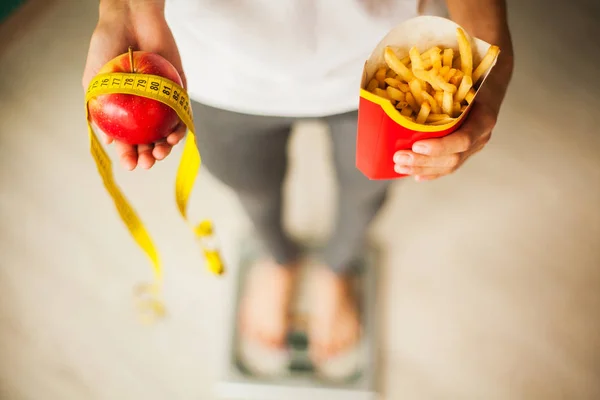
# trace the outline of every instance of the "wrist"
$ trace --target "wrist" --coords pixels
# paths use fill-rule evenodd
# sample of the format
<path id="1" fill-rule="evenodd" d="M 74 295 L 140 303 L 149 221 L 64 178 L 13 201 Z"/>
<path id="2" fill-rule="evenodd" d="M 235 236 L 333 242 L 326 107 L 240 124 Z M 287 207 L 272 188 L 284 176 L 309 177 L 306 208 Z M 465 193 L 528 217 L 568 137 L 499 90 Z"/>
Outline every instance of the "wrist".
<path id="1" fill-rule="evenodd" d="M 489 105 L 498 115 L 512 77 L 514 66 L 514 56 L 511 36 L 506 26 L 506 29 L 500 29 L 498 34 L 493 34 L 486 38 L 488 42 L 497 45 L 500 49 L 500 53 L 497 62 L 487 79 L 483 88 L 485 93 L 484 97 L 486 98 Z"/>
<path id="2" fill-rule="evenodd" d="M 504 57 L 499 57 L 496 65 L 491 71 L 482 88 L 481 99 L 483 101 L 498 115 L 512 77 L 513 63 L 512 54 L 504 54 Z"/>
<path id="3" fill-rule="evenodd" d="M 100 19 L 119 17 L 135 17 L 139 15 L 153 16 L 155 17 L 164 16 L 165 0 L 100 0 L 99 9 L 99 13 Z"/>

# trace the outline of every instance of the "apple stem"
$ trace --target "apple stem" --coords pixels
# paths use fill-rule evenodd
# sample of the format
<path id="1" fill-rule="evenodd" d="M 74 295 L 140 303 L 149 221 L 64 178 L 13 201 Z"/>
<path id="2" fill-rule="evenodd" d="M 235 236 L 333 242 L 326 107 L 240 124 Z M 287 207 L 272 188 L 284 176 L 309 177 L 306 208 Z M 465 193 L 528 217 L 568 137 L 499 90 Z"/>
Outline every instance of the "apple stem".
<path id="1" fill-rule="evenodd" d="M 131 69 L 131 73 L 135 73 L 134 62 L 133 51 L 132 46 L 129 46 L 128 50 L 129 56 L 130 65 Z"/>

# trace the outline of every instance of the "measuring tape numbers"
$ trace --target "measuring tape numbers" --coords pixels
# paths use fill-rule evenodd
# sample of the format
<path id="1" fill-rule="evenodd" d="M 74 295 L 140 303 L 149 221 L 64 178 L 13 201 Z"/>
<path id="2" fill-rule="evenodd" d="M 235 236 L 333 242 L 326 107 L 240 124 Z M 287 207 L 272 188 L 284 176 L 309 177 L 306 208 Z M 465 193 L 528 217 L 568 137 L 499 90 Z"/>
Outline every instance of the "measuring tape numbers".
<path id="1" fill-rule="evenodd" d="M 150 261 L 153 269 L 153 282 L 140 285 L 135 290 L 138 309 L 143 320 L 151 322 L 166 315 L 162 295 L 162 284 L 163 272 L 159 254 L 147 230 L 139 217 L 116 183 L 112 168 L 112 162 L 94 132 L 89 117 L 88 103 L 94 97 L 107 94 L 131 94 L 157 100 L 173 109 L 188 129 L 181 158 L 177 172 L 175 186 L 175 199 L 180 214 L 199 242 L 209 270 L 216 275 L 223 275 L 224 267 L 219 250 L 215 243 L 212 223 L 208 219 L 194 226 L 189 220 L 187 213 L 189 199 L 201 164 L 201 158 L 195 140 L 195 131 L 189 98 L 185 89 L 168 79 L 159 76 L 133 73 L 108 73 L 96 75 L 90 83 L 85 96 L 86 116 L 91 152 L 102 180 L 107 191 L 112 198 L 119 215 L 137 244 L 144 252 Z"/>

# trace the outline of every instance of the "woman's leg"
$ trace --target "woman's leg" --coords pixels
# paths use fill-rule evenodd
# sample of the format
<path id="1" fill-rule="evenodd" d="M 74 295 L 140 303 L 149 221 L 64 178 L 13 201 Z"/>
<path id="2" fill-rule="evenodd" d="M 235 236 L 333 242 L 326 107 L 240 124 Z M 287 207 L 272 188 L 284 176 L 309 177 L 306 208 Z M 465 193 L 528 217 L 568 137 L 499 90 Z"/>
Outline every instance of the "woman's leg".
<path id="1" fill-rule="evenodd" d="M 287 164 L 287 144 L 293 120 L 289 118 L 267 117 L 235 113 L 194 103 L 193 109 L 198 145 L 201 152 L 203 163 L 210 172 L 235 192 L 253 224 L 257 234 L 268 254 L 251 269 L 242 299 L 240 317 L 240 325 L 245 335 L 262 343 L 277 347 L 283 345 L 287 331 L 288 315 L 294 283 L 294 266 L 299 250 L 282 228 L 282 185 L 285 177 Z"/>
<path id="2" fill-rule="evenodd" d="M 367 231 L 371 223 L 384 203 L 390 182 L 381 180 L 368 180 L 356 167 L 356 150 L 357 112 L 343 114 L 329 117 L 327 121 L 330 127 L 333 153 L 333 160 L 338 182 L 339 191 L 336 224 L 332 235 L 325 249 L 324 260 L 331 269 L 342 274 L 350 270 L 363 254 Z"/>
<path id="3" fill-rule="evenodd" d="M 333 151 L 333 158 L 339 186 L 337 221 L 332 236 L 324 249 L 323 260 L 326 268 L 321 268 L 314 283 L 316 297 L 310 326 L 311 354 L 318 363 L 324 361 L 350 347 L 358 340 L 360 333 L 360 325 L 356 300 L 349 283 L 348 275 L 364 252 L 367 229 L 384 203 L 390 181 L 372 181 L 366 178 L 355 166 L 356 135 L 357 129 L 357 112 L 327 117 L 326 120 L 330 127 Z"/>
<path id="4" fill-rule="evenodd" d="M 197 136 L 197 141 L 202 157 L 203 164 L 210 173 L 226 185 L 233 189 L 252 222 L 263 245 L 279 264 L 284 265 L 296 260 L 298 250 L 283 229 L 282 220 L 282 185 L 285 177 L 287 165 L 287 144 L 293 120 L 289 118 L 269 117 L 241 114 L 193 103 L 193 110 Z"/>

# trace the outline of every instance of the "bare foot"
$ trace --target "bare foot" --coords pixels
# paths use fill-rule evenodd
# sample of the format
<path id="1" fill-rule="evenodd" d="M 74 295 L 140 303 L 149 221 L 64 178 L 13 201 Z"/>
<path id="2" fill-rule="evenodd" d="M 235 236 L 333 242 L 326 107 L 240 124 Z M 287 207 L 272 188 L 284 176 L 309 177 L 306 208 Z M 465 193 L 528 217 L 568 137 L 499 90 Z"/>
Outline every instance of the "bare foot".
<path id="1" fill-rule="evenodd" d="M 315 363 L 323 362 L 351 347 L 358 341 L 360 334 L 360 323 L 356 301 L 348 278 L 338 275 L 326 268 L 317 268 L 312 284 L 314 304 L 311 310 L 311 319 L 309 325 L 309 334 L 311 357 Z"/>
<path id="2" fill-rule="evenodd" d="M 241 332 L 248 338 L 272 348 L 280 348 L 284 346 L 289 324 L 289 310 L 294 290 L 297 266 L 281 266 L 272 261 L 262 261 L 251 268 L 246 284 L 245 291 L 241 301 L 239 318 Z"/>

